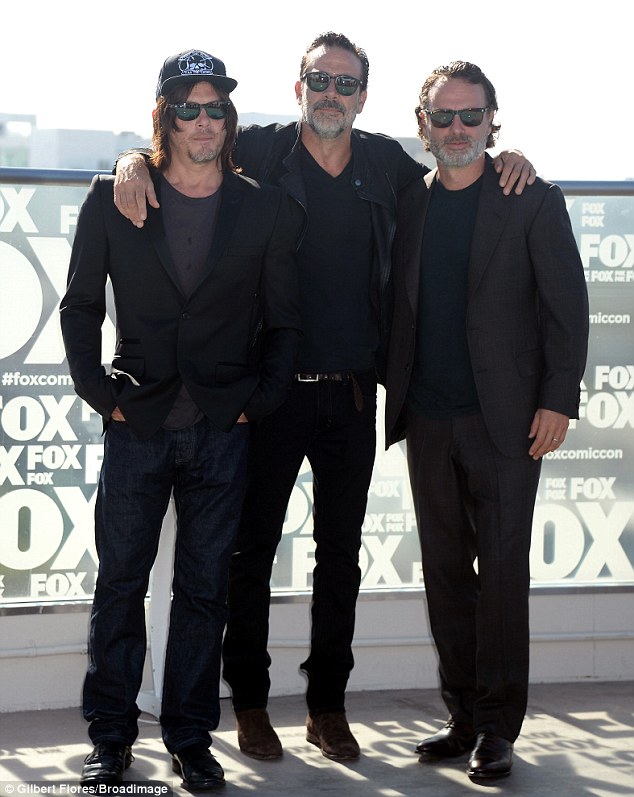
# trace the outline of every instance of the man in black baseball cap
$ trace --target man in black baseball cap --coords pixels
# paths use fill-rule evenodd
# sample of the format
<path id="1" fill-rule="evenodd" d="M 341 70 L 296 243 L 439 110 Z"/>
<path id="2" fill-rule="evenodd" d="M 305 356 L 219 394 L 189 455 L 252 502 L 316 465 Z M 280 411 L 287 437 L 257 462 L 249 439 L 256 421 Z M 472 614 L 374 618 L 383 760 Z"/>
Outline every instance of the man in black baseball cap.
<path id="1" fill-rule="evenodd" d="M 70 263 L 67 289 L 60 308 L 64 345 L 76 392 L 102 416 L 105 430 L 104 453 L 95 508 L 95 539 L 100 561 L 90 626 L 89 665 L 84 683 L 82 707 L 94 748 L 84 761 L 80 784 L 93 790 L 118 784 L 133 761 L 132 746 L 138 736 L 138 697 L 146 650 L 144 600 L 165 514 L 173 493 L 177 521 L 170 621 L 165 660 L 160 724 L 173 769 L 189 791 L 207 791 L 224 786 L 224 771 L 209 749 L 220 714 L 219 692 L 221 647 L 226 618 L 228 572 L 244 496 L 251 422 L 275 411 L 285 400 L 301 331 L 294 254 L 301 216 L 281 190 L 238 175 L 231 157 L 236 138 L 237 112 L 228 96 L 238 83 L 227 76 L 223 61 L 197 49 L 168 57 L 161 70 L 153 119 L 152 179 L 161 207 L 151 209 L 146 230 L 134 228 L 113 208 L 113 176 L 96 175 L 79 214 Z M 110 367 L 102 367 L 101 329 L 106 310 L 105 292 L 108 277 L 114 293 L 118 335 Z"/>

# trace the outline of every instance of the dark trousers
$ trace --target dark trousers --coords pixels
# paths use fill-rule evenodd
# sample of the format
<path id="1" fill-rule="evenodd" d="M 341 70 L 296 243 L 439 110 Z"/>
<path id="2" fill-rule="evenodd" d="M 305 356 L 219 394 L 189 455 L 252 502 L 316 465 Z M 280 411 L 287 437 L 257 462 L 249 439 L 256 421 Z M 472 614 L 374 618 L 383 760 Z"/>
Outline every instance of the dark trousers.
<path id="1" fill-rule="evenodd" d="M 356 408 L 353 381 L 294 382 L 284 405 L 277 412 L 257 423 L 252 433 L 247 494 L 230 572 L 229 591 L 229 615 L 223 650 L 224 676 L 231 688 L 235 710 L 266 706 L 270 686 L 268 646 L 270 582 L 276 549 L 281 538 L 287 505 L 304 457 L 309 460 L 313 473 L 313 531 L 316 547 L 311 613 L 310 655 L 300 668 L 308 675 L 307 704 L 312 713 L 344 709 L 346 683 L 354 663 L 352 652 L 356 602 L 360 583 L 359 554 L 362 528 L 375 453 L 376 380 L 373 372 L 356 375 L 363 398 L 363 409 Z"/>
<path id="2" fill-rule="evenodd" d="M 408 466 L 421 544 L 424 580 L 431 628 L 438 653 L 442 696 L 454 721 L 473 724 L 476 733 L 487 730 L 512 742 L 518 737 L 526 709 L 529 660 L 529 554 L 533 513 L 541 465 L 527 456 L 513 459 L 500 454 L 491 442 L 480 414 L 443 420 L 433 420 L 410 414 L 407 435 Z"/>
<path id="3" fill-rule="evenodd" d="M 162 522 L 173 489 L 177 518 L 172 606 L 165 662 L 161 720 L 164 743 L 172 754 L 194 743 L 210 744 L 209 730 L 216 728 L 219 720 L 219 684 L 222 635 L 225 623 L 228 569 L 244 492 L 248 446 L 248 426 L 239 424 L 229 433 L 219 432 L 205 418 L 193 426 L 177 431 L 160 430 L 148 441 L 139 441 L 125 423 L 112 422 L 108 425 L 95 512 L 95 529 L 99 568 L 90 625 L 89 664 L 83 690 L 83 714 L 90 723 L 89 734 L 94 744 L 107 740 L 130 745 L 138 734 L 136 698 L 141 685 L 146 647 L 144 603 L 150 572 L 156 555 Z"/>

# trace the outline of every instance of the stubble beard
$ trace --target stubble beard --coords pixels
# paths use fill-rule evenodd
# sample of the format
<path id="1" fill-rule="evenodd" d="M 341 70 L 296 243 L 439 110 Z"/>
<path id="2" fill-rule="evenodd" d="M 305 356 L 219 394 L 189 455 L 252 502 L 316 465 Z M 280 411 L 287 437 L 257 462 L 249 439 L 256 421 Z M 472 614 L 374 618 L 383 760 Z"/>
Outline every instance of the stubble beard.
<path id="1" fill-rule="evenodd" d="M 208 163 L 217 160 L 218 155 L 218 151 L 216 147 L 212 147 L 210 148 L 203 148 L 196 151 L 190 150 L 188 151 L 188 155 L 191 161 L 195 163 Z"/>

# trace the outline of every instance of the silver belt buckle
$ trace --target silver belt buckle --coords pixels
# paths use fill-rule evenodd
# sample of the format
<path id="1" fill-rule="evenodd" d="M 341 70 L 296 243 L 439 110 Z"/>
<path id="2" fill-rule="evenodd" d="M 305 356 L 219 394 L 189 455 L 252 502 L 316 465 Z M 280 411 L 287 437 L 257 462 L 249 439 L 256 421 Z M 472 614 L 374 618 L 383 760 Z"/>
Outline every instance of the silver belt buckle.
<path id="1" fill-rule="evenodd" d="M 320 378 L 320 374 L 305 374 L 299 373 L 295 375 L 296 381 L 301 382 L 317 382 Z"/>

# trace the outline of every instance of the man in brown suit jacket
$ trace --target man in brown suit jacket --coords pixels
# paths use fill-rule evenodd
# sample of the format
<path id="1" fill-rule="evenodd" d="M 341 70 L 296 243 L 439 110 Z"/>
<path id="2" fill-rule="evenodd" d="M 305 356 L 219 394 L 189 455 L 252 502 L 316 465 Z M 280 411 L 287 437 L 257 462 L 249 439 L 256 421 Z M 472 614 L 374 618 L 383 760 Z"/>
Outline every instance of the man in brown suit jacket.
<path id="1" fill-rule="evenodd" d="M 436 157 L 438 167 L 399 196 L 399 214 L 393 260 L 394 304 L 387 373 L 386 440 L 388 445 L 406 436 L 408 464 L 421 545 L 423 568 L 431 628 L 438 651 L 441 689 L 450 717 L 441 731 L 418 745 L 417 752 L 426 757 L 450 757 L 471 751 L 467 772 L 472 779 L 501 777 L 511 773 L 513 743 L 518 736 L 526 709 L 529 650 L 528 604 L 531 527 L 542 456 L 563 444 L 570 418 L 578 417 L 579 387 L 585 365 L 588 331 L 588 305 L 584 275 L 561 189 L 540 179 L 519 195 L 504 196 L 499 190 L 491 159 L 486 153 L 500 127 L 493 122 L 497 104 L 495 90 L 479 67 L 458 61 L 435 71 L 424 84 L 417 113 L 420 136 Z"/>

